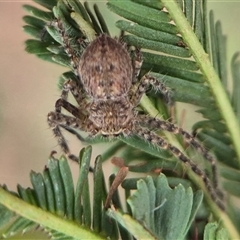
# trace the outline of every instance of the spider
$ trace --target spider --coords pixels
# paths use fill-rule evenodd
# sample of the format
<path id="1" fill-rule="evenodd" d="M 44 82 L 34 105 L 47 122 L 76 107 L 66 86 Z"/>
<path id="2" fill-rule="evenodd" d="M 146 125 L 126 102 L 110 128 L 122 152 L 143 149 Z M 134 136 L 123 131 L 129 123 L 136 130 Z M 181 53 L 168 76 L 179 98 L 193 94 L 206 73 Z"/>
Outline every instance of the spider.
<path id="1" fill-rule="evenodd" d="M 197 142 L 193 136 L 189 133 L 170 122 L 144 115 L 139 115 L 136 109 L 143 95 L 150 86 L 158 92 L 162 93 L 165 98 L 170 101 L 170 91 L 158 80 L 149 74 L 144 75 L 139 81 L 138 76 L 142 65 L 143 59 L 140 49 L 136 48 L 133 59 L 131 57 L 128 48 L 121 38 L 112 38 L 106 34 L 102 34 L 96 37 L 97 38 L 87 45 L 81 56 L 73 48 L 70 43 L 70 38 L 65 31 L 60 21 L 56 20 L 56 27 L 59 31 L 62 37 L 63 46 L 65 51 L 71 59 L 72 66 L 79 81 L 68 80 L 63 86 L 61 97 L 55 104 L 55 110 L 48 114 L 48 123 L 57 139 L 60 146 L 70 159 L 78 162 L 78 158 L 70 152 L 68 145 L 61 131 L 61 128 L 68 130 L 71 129 L 79 129 L 88 133 L 93 137 L 100 134 L 107 137 L 116 137 L 120 135 L 127 137 L 134 134 L 160 148 L 168 150 L 181 161 L 190 166 L 193 172 L 200 176 L 209 192 L 211 197 L 221 209 L 224 209 L 224 205 L 217 192 L 217 172 L 214 158 L 209 154 L 201 144 Z M 162 130 L 182 135 L 186 142 L 190 144 L 194 147 L 211 163 L 213 175 L 213 182 L 212 184 L 205 172 L 176 147 L 170 144 L 155 132 L 157 130 Z M 78 108 L 67 101 L 69 90 L 76 100 Z M 72 116 L 66 115 L 61 112 L 62 108 L 68 111 Z"/>

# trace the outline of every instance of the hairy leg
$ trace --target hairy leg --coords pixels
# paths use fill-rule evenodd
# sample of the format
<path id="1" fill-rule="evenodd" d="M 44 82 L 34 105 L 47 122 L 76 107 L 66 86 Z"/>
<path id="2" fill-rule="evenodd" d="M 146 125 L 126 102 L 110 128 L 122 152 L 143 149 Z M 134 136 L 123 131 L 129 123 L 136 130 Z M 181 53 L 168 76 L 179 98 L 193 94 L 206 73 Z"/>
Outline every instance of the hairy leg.
<path id="1" fill-rule="evenodd" d="M 73 37 L 74 36 L 69 36 L 64 28 L 64 26 L 60 20 L 56 20 L 55 22 L 55 26 L 59 32 L 60 33 L 64 49 L 64 50 L 67 54 L 71 60 L 71 64 L 73 69 L 76 76 L 78 76 L 78 74 L 77 67 L 78 69 L 79 59 L 81 54 L 86 47 L 87 44 L 82 40 L 84 39 Z"/>
<path id="2" fill-rule="evenodd" d="M 131 92 L 130 97 L 130 99 L 133 105 L 136 106 L 138 105 L 143 95 L 148 89 L 150 86 L 156 91 L 161 93 L 164 97 L 167 103 L 170 105 L 173 103 L 171 97 L 172 94 L 170 90 L 162 83 L 154 77 L 148 74 L 145 74 L 141 79 L 139 83 L 137 83 L 137 88 L 134 84 L 130 92 Z"/>
<path id="3" fill-rule="evenodd" d="M 218 186 L 217 169 L 215 160 L 207 150 L 189 133 L 181 128 L 170 122 L 154 118 L 144 115 L 141 116 L 138 116 L 140 125 L 148 128 L 154 130 L 162 130 L 174 133 L 175 134 L 180 134 L 183 138 L 183 139 L 197 150 L 211 165 L 212 172 L 213 176 L 213 185 L 216 189 Z"/>
<path id="4" fill-rule="evenodd" d="M 71 127 L 72 128 L 79 129 L 85 131 L 87 131 L 88 125 L 92 124 L 91 123 L 87 121 L 88 117 L 80 112 L 78 108 L 73 105 L 65 100 L 61 98 L 56 102 L 55 107 L 55 112 L 50 112 L 47 117 L 48 123 L 51 128 L 52 128 L 54 136 L 58 139 L 58 142 L 60 146 L 64 153 L 68 155 L 69 158 L 75 161 L 78 161 L 78 157 L 72 154 L 71 153 L 66 140 L 63 135 L 60 128 L 63 128 L 68 131 L 74 134 L 79 138 L 79 137 L 76 131 L 72 131 Z M 75 117 L 68 116 L 61 113 L 61 108 L 65 109 L 73 115 Z"/>
<path id="5" fill-rule="evenodd" d="M 73 96 L 78 104 L 79 106 L 80 111 L 86 110 L 87 100 L 86 92 L 85 91 L 81 83 L 70 79 L 64 83 L 61 95 L 61 99 L 66 100 L 67 102 L 69 90 Z"/>
<path id="6" fill-rule="evenodd" d="M 48 115 L 48 123 L 49 125 L 52 129 L 54 136 L 58 141 L 58 143 L 64 153 L 72 160 L 76 162 L 79 162 L 78 157 L 77 157 L 71 153 L 66 140 L 61 131 L 60 127 L 62 126 L 77 127 L 79 126 L 78 121 L 75 117 L 70 117 L 57 112 L 50 112 Z"/>
<path id="7" fill-rule="evenodd" d="M 212 186 L 210 179 L 207 176 L 203 170 L 202 170 L 192 161 L 177 148 L 174 146 L 168 143 L 162 138 L 150 130 L 139 127 L 134 128 L 134 133 L 142 138 L 163 149 L 169 150 L 175 156 L 181 161 L 190 166 L 193 172 L 199 176 L 200 177 L 201 177 L 210 195 L 213 200 L 220 208 L 224 210 L 225 208 L 224 204 L 223 203 L 219 197 L 217 191 L 216 193 L 216 189 Z"/>

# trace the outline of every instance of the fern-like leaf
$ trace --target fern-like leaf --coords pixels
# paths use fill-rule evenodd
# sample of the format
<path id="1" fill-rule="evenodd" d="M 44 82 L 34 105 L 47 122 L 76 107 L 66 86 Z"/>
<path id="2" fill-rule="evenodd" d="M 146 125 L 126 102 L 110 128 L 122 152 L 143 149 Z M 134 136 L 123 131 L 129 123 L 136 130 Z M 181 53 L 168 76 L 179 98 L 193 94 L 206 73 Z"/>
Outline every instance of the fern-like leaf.
<path id="1" fill-rule="evenodd" d="M 161 175 L 154 180 L 151 176 L 136 182 L 138 190 L 127 199 L 131 209 L 132 216 L 129 216 L 130 221 L 134 221 L 136 225 L 126 228 L 129 220 L 124 224 L 118 212 L 122 209 L 120 201 L 115 193 L 113 200 L 114 206 L 118 208 L 118 211 L 112 210 L 107 211 L 103 207 L 106 195 L 101 164 L 101 156 L 97 157 L 93 174 L 94 181 L 93 194 L 93 204 L 90 203 L 88 178 L 89 170 L 92 148 L 88 147 L 80 151 L 80 162 L 79 175 L 75 190 L 72 176 L 67 160 L 63 157 L 58 160 L 53 158 L 49 159 L 48 164 L 45 168 L 42 174 L 33 172 L 29 173 L 33 188 L 24 188 L 18 185 L 18 193 L 11 193 L 7 191 L 6 187 L 0 189 L 0 204 L 1 218 L 0 227 L 6 226 L 2 234 L 3 237 L 13 236 L 17 234 L 23 234 L 31 230 L 39 228 L 43 229 L 48 235 L 55 239 L 103 239 L 104 236 L 113 239 L 118 238 L 118 228 L 122 238 L 133 236 L 141 238 L 147 234 L 153 235 L 158 238 L 168 239 L 172 236 L 183 239 L 191 225 L 202 200 L 202 193 L 198 192 L 194 196 L 191 188 L 185 189 L 182 185 L 178 185 L 174 190 L 169 187 L 166 176 Z M 124 184 L 126 189 L 131 187 L 132 183 L 126 180 Z M 166 226 L 178 226 L 173 232 Z M 143 230 L 137 234 L 135 227 L 139 227 Z M 120 223 L 119 227 L 113 219 Z M 182 214 L 184 214 L 184 222 L 182 219 Z M 121 226 L 127 229 L 124 230 Z M 111 221 L 109 217 L 113 218 Z"/>
<path id="2" fill-rule="evenodd" d="M 80 152 L 80 157 L 81 163 L 79 173 L 79 178 L 76 185 L 76 190 L 74 190 L 73 180 L 69 165 L 64 157 L 58 160 L 53 158 L 50 159 L 42 174 L 33 172 L 30 173 L 30 176 L 33 188 L 24 188 L 18 185 L 18 193 L 16 197 L 6 193 L 1 188 L 2 198 L 4 193 L 11 200 L 11 205 L 1 201 L 2 221 L 1 226 L 7 225 L 6 224 L 12 216 L 12 212 L 3 207 L 3 205 L 7 206 L 10 210 L 14 211 L 20 216 L 13 219 L 11 225 L 5 229 L 3 236 L 7 237 L 20 233 L 24 233 L 39 226 L 56 239 L 79 239 L 83 238 L 100 239 L 104 239 L 100 232 L 104 232 L 104 225 L 100 224 L 101 228 L 94 232 L 91 229 L 92 222 L 91 213 L 90 200 L 88 188 L 88 176 L 92 150 L 90 146 Z M 96 184 L 98 189 L 103 190 L 103 178 Z M 103 208 L 104 195 L 102 194 L 100 205 L 101 209 Z M 101 221 L 101 212 L 98 210 L 98 221 Z M 98 172 L 103 170 L 99 167 Z M 95 225 L 100 223 L 95 221 Z M 13 207 L 13 201 L 16 201 Z"/>

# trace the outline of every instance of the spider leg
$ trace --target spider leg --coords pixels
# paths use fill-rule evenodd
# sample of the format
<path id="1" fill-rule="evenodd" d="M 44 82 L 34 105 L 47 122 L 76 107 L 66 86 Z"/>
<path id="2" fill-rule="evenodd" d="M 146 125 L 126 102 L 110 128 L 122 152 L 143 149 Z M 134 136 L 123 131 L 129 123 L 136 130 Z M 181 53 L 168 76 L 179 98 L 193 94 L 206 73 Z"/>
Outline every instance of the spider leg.
<path id="1" fill-rule="evenodd" d="M 77 117 L 81 114 L 79 114 L 79 109 L 70 103 L 68 102 L 64 99 L 61 98 L 57 100 L 55 104 L 55 111 L 59 113 L 61 113 L 61 109 L 62 107 L 72 114 L 73 116 Z"/>
<path id="2" fill-rule="evenodd" d="M 86 47 L 86 43 L 82 41 L 83 40 L 78 38 L 78 39 L 74 41 L 77 43 L 77 47 L 78 51 L 73 48 L 71 42 L 71 37 L 67 34 L 61 21 L 57 20 L 56 19 L 55 25 L 62 37 L 63 46 L 65 51 L 71 60 L 71 64 L 75 74 L 78 78 L 78 81 L 70 79 L 65 82 L 63 86 L 61 97 L 61 99 L 67 100 L 69 91 L 70 91 L 76 100 L 80 107 L 80 110 L 84 110 L 86 106 L 87 102 L 86 95 L 86 91 L 85 91 L 82 83 L 78 73 L 78 68 L 80 55 L 81 51 L 79 53 L 79 49 L 85 49 Z"/>
<path id="3" fill-rule="evenodd" d="M 55 26 L 59 32 L 61 36 L 64 49 L 67 54 L 71 60 L 71 64 L 73 69 L 76 76 L 78 76 L 78 72 L 79 58 L 82 52 L 86 47 L 86 42 L 84 42 L 82 38 L 78 38 L 70 36 L 69 36 L 64 28 L 64 26 L 60 20 L 58 18 L 55 22 Z M 75 48 L 73 47 L 71 46 L 75 46 Z"/>
<path id="4" fill-rule="evenodd" d="M 133 129 L 134 133 L 151 143 L 163 149 L 167 149 L 171 151 L 173 155 L 174 155 L 183 162 L 189 165 L 194 173 L 201 177 L 205 185 L 208 190 L 211 197 L 216 204 L 224 211 L 225 207 L 223 203 L 219 198 L 215 188 L 212 185 L 210 180 L 207 176 L 203 170 L 202 170 L 192 161 L 177 148 L 174 146 L 166 142 L 164 139 L 147 129 L 144 129 L 140 127 L 135 127 L 135 129 Z"/>
<path id="5" fill-rule="evenodd" d="M 66 140 L 61 131 L 60 127 L 61 127 L 77 136 L 79 139 L 79 135 L 76 131 L 72 131 L 71 127 L 72 128 L 84 130 L 88 129 L 87 125 L 91 124 L 88 119 L 88 117 L 81 113 L 79 109 L 64 99 L 61 98 L 56 102 L 55 107 L 55 112 L 50 112 L 47 117 L 49 126 L 52 128 L 54 136 L 58 139 L 58 142 L 61 148 L 66 155 L 71 159 L 78 162 L 78 157 L 72 154 L 71 153 Z M 68 116 L 61 113 L 61 108 L 65 109 L 73 115 L 75 117 Z"/>
<path id="6" fill-rule="evenodd" d="M 211 164 L 212 173 L 213 177 L 213 185 L 216 189 L 218 186 L 217 169 L 215 160 L 205 148 L 189 133 L 181 128 L 173 124 L 173 123 L 158 119 L 147 116 L 138 116 L 139 118 L 139 122 L 141 125 L 154 130 L 163 130 L 174 133 L 175 134 L 181 134 L 181 135 L 187 143 L 193 146 L 199 153 L 203 155 L 206 160 Z"/>
<path id="7" fill-rule="evenodd" d="M 60 127 L 66 128 L 65 127 L 65 126 L 69 127 L 78 128 L 79 126 L 79 121 L 77 118 L 64 115 L 62 113 L 56 112 L 50 112 L 47 117 L 49 126 L 51 127 L 54 135 L 57 138 L 58 142 L 58 143 L 64 153 L 72 160 L 76 162 L 80 161 L 79 160 L 78 157 L 72 154 L 71 153 L 66 140 L 61 131 Z"/>
<path id="8" fill-rule="evenodd" d="M 141 79 L 134 94 L 131 94 L 131 101 L 135 107 L 136 106 L 139 104 L 139 103 L 144 93 L 148 90 L 149 86 L 152 86 L 154 90 L 158 91 L 156 92 L 161 92 L 166 100 L 167 103 L 171 105 L 172 103 L 171 96 L 172 94 L 170 90 L 162 83 L 154 77 L 148 74 L 145 74 Z M 133 87 L 135 87 L 134 84 Z M 132 92 L 134 92 L 133 90 Z"/>
<path id="9" fill-rule="evenodd" d="M 61 95 L 61 99 L 67 100 L 69 91 L 71 92 L 77 102 L 80 107 L 81 111 L 82 110 L 87 108 L 85 107 L 87 103 L 86 93 L 81 83 L 82 82 L 78 82 L 71 79 L 69 79 L 64 83 Z"/>
<path id="10" fill-rule="evenodd" d="M 134 106 L 138 105 L 144 93 L 148 90 L 149 86 L 152 86 L 154 90 L 158 91 L 156 92 L 161 92 L 166 100 L 167 103 L 171 105 L 172 104 L 172 100 L 171 91 L 162 83 L 156 78 L 155 77 L 148 74 L 144 75 L 138 82 L 138 78 L 142 65 L 143 61 L 143 57 L 140 48 L 135 48 L 134 55 L 132 59 L 133 73 L 132 82 L 132 86 L 130 90 L 130 99 Z"/>
<path id="11" fill-rule="evenodd" d="M 134 83 L 138 82 L 138 78 L 142 65 L 143 61 L 143 57 L 140 48 L 136 47 L 135 48 L 134 50 L 130 50 L 131 45 L 127 45 L 125 41 L 124 40 L 124 31 L 121 31 L 120 35 L 118 39 L 121 44 L 127 48 L 131 55 L 134 55 L 131 57 L 132 61 L 133 74 L 132 79 L 132 84 L 136 84 Z"/>

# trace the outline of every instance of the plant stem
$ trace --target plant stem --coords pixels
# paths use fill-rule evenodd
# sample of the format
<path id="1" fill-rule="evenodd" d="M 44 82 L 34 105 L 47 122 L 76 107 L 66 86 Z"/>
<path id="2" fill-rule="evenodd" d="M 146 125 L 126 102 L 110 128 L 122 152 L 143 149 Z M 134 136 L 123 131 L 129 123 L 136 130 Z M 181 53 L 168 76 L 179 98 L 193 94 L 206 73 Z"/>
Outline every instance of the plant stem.
<path id="1" fill-rule="evenodd" d="M 193 55 L 201 70 L 205 77 L 208 82 L 209 86 L 211 89 L 214 97 L 227 127 L 230 135 L 238 157 L 237 160 L 240 168 L 240 130 L 239 125 L 230 102 L 225 90 L 222 85 L 220 80 L 209 59 L 209 56 L 205 52 L 202 46 L 193 31 L 191 27 L 180 8 L 177 5 L 176 1 L 162 0 L 161 1 L 167 9 L 179 30 L 179 31 Z"/>
<path id="2" fill-rule="evenodd" d="M 78 225 L 70 220 L 64 219 L 43 210 L 42 209 L 25 202 L 17 197 L 11 194 L 4 189 L 0 188 L 0 203 L 12 211 L 19 215 L 39 224 L 42 226 L 55 230 L 75 239 L 106 239 L 98 235 L 90 230 Z"/>

